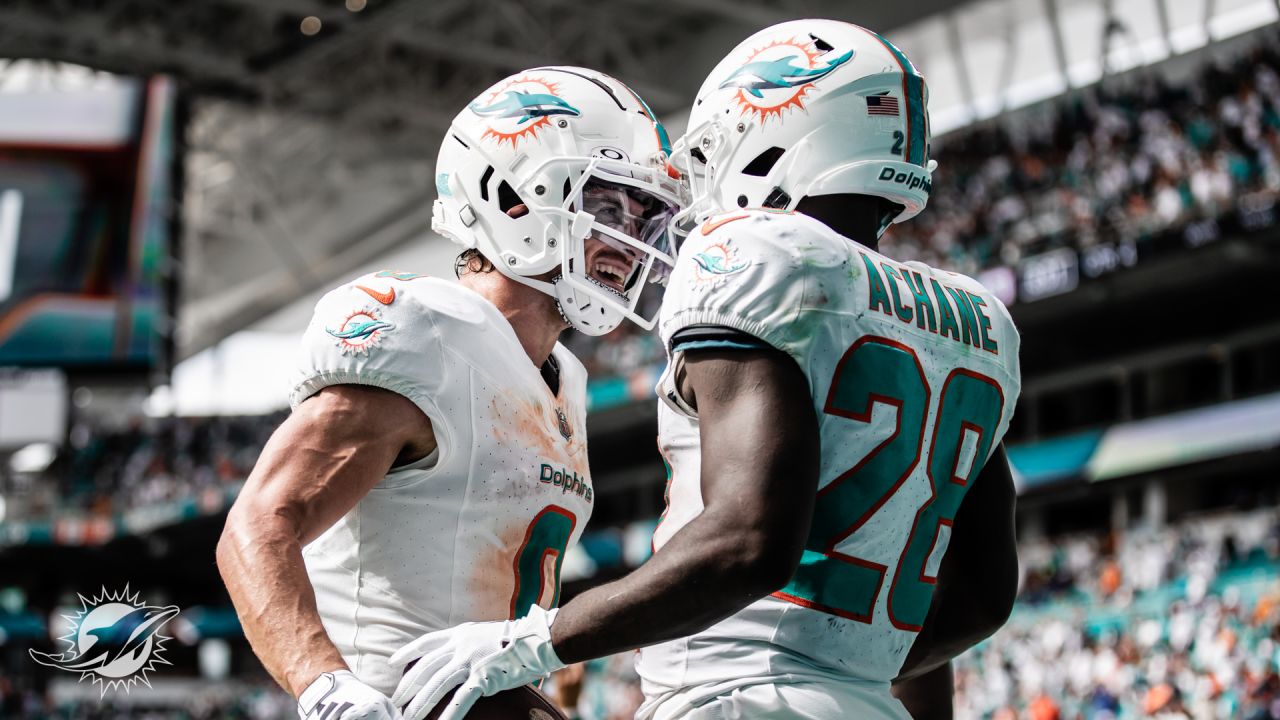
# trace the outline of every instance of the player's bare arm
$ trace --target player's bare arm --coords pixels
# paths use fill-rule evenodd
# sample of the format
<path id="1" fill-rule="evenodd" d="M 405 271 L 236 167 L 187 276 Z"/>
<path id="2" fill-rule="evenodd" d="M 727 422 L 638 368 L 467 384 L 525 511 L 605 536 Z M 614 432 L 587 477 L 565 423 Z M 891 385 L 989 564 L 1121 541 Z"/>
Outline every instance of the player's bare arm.
<path id="1" fill-rule="evenodd" d="M 575 662 L 683 636 L 703 629 L 786 584 L 798 565 L 808 531 L 818 479 L 819 444 L 816 422 L 805 377 L 793 359 L 776 349 L 745 351 L 708 350 L 687 352 L 680 386 L 683 397 L 699 412 L 702 455 L 701 485 L 706 508 L 640 569 L 619 581 L 585 592 L 562 609 L 552 630 L 552 644 L 562 661 Z"/>
<path id="2" fill-rule="evenodd" d="M 303 564 L 302 547 L 320 535 L 358 502 L 395 465 L 419 459 L 435 448 L 430 421 L 411 401 L 400 395 L 373 387 L 342 385 L 328 387 L 301 404 L 271 437 L 232 509 L 217 547 L 217 563 L 250 644 L 272 676 L 297 697 L 323 672 L 346 669 L 346 663 L 326 634 L 316 608 L 314 593 Z"/>
<path id="3" fill-rule="evenodd" d="M 941 563 L 938 582 L 928 617 L 901 670 L 897 685 L 944 665 L 1003 626 L 1012 610 L 1017 591 L 1018 575 L 1014 512 L 1016 493 L 1004 448 L 1001 444 L 993 453 L 962 503 L 954 524 L 949 548 Z"/>

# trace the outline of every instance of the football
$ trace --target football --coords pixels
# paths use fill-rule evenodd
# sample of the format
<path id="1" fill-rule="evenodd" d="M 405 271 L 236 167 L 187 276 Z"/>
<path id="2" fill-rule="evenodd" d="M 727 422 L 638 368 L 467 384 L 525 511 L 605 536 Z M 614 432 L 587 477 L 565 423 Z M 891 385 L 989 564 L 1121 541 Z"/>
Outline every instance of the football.
<path id="1" fill-rule="evenodd" d="M 465 717 L 469 720 L 568 720 L 567 716 L 548 697 L 532 686 L 528 685 L 479 699 Z M 428 716 L 428 720 L 437 720 L 454 695 L 451 691 Z"/>

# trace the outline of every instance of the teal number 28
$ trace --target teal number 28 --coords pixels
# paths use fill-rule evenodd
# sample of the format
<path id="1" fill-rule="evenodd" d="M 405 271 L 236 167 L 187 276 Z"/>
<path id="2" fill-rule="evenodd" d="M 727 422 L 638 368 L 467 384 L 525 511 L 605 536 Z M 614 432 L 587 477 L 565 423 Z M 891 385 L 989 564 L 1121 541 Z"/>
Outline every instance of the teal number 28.
<path id="1" fill-rule="evenodd" d="M 511 619 L 522 617 L 540 600 L 547 583 L 546 572 L 546 560 L 548 556 L 554 557 L 552 585 L 554 589 L 550 607 L 558 605 L 560 587 L 559 582 L 560 572 L 566 550 L 576 524 L 576 516 L 570 510 L 551 504 L 538 513 L 528 527 L 524 541 L 516 553 L 513 565 L 515 584 L 510 604 Z"/>
<path id="2" fill-rule="evenodd" d="M 918 509 L 888 594 L 888 616 L 895 628 L 918 633 L 928 612 L 937 578 L 927 576 L 926 565 L 943 526 L 951 527 L 965 493 L 987 457 L 1003 411 L 1003 391 L 995 380 L 970 370 L 955 369 L 942 385 L 932 435 L 925 446 L 927 421 L 933 396 L 918 356 L 910 347 L 886 338 L 866 336 L 851 345 L 837 365 L 823 412 L 869 424 L 877 404 L 897 407 L 897 424 L 892 434 L 854 466 L 818 491 L 810 534 L 798 569 L 789 584 L 774 596 L 796 604 L 869 624 L 889 567 L 836 551 L 836 547 L 864 526 L 917 469 L 923 452 L 927 454 L 925 467 L 932 494 Z M 966 433 L 977 435 L 972 464 L 961 477 L 957 474 Z"/>

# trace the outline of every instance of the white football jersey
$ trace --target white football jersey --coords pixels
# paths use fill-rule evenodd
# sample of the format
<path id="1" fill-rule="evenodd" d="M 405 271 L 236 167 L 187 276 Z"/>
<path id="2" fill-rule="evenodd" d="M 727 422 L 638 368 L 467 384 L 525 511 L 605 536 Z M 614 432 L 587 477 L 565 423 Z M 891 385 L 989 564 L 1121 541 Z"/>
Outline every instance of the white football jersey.
<path id="1" fill-rule="evenodd" d="M 914 262 L 898 263 L 850 240 L 805 215 L 740 210 L 712 218 L 686 240 L 669 283 L 659 324 L 667 348 L 679 331 L 706 325 L 736 329 L 789 354 L 807 376 L 821 435 L 820 482 L 810 534 L 798 572 L 784 589 L 694 636 L 643 649 L 639 665 L 650 707 L 665 695 L 692 704 L 751 683 L 828 679 L 883 688 L 896 676 L 929 609 L 939 565 L 964 493 L 1007 430 L 1020 389 L 1018 335 L 1004 306 L 975 280 Z M 657 550 L 701 511 L 699 421 L 674 390 L 672 379 L 681 351 L 718 342 L 697 340 L 677 345 L 659 387 L 659 447 L 671 470 L 667 509 L 653 539 Z"/>
<path id="2" fill-rule="evenodd" d="M 438 447 L 428 458 L 392 470 L 354 508 L 302 551 L 325 628 L 355 675 L 382 692 L 392 693 L 401 676 L 385 660 L 403 645 L 425 633 L 470 621 L 504 620 L 524 615 L 533 603 L 552 608 L 558 601 L 560 565 L 568 546 L 577 541 L 594 505 L 585 441 L 586 377 L 581 363 L 559 343 L 551 354 L 560 368 L 558 393 L 553 392 L 524 350 L 508 320 L 488 300 L 459 284 L 405 273 L 385 272 L 368 275 L 328 293 L 319 303 L 304 338 L 300 372 L 290 398 L 294 408 L 324 387 L 337 384 L 371 385 L 401 394 L 415 403 L 430 419 Z"/>

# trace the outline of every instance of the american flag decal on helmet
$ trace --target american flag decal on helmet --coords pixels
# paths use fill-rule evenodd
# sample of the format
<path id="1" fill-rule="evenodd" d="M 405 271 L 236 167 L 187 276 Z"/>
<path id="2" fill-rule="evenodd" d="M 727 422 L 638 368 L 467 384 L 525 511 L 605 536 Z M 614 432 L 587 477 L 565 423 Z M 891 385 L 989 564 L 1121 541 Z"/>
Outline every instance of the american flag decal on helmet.
<path id="1" fill-rule="evenodd" d="M 868 115 L 874 115 L 898 117 L 900 115 L 899 104 L 897 98 L 887 95 L 874 95 L 865 97 Z"/>

